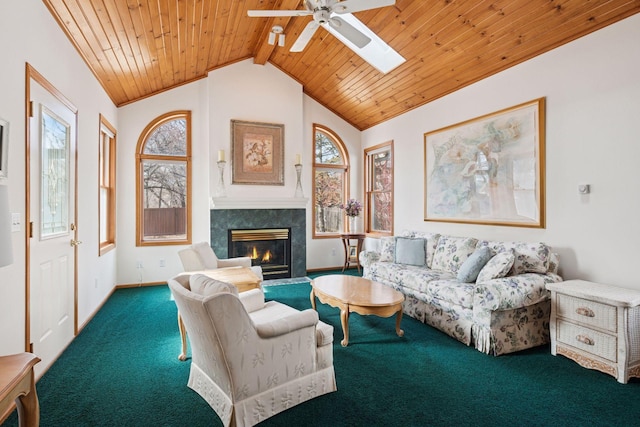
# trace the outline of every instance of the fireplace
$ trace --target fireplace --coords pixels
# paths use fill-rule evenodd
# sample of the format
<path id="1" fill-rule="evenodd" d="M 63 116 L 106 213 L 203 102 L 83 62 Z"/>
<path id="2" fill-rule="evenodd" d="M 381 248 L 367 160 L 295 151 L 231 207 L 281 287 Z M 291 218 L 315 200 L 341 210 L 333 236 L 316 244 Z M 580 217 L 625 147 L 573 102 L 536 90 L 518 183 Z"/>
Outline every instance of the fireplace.
<path id="1" fill-rule="evenodd" d="M 273 229 L 289 229 L 290 251 L 289 270 L 292 278 L 302 277 L 306 276 L 306 210 L 301 208 L 274 209 L 268 208 L 241 208 L 236 204 L 232 204 L 233 208 L 225 208 L 223 202 L 228 205 L 232 200 L 220 199 L 220 206 L 210 210 L 210 233 L 211 245 L 218 257 L 223 258 L 228 258 L 230 253 L 230 230 Z M 266 201 L 257 204 L 267 205 Z"/>
<path id="2" fill-rule="evenodd" d="M 229 245 L 228 252 L 230 257 L 242 257 L 247 256 L 251 258 L 252 266 L 261 266 L 264 279 L 291 278 L 291 249 L 290 228 L 274 228 L 272 229 L 232 229 L 228 230 L 228 239 Z"/>

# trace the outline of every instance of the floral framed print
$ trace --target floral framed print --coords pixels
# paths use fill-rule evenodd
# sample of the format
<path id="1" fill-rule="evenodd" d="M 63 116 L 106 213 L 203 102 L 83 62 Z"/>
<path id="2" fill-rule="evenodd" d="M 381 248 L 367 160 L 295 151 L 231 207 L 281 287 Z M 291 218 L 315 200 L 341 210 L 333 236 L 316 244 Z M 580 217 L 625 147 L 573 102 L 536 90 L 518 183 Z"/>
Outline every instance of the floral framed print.
<path id="1" fill-rule="evenodd" d="M 544 170 L 545 152 L 545 97 L 424 134 L 425 193 L 424 206 L 424 221 L 434 221 L 499 225 L 539 228 L 545 228 Z"/>
<path id="2" fill-rule="evenodd" d="M 1 118 L 0 119 L 0 178 L 8 178 L 8 157 L 9 135 L 9 123 Z"/>
<path id="3" fill-rule="evenodd" d="M 232 163 L 232 184 L 275 185 L 284 185 L 284 125 L 234 120 L 231 123 Z"/>

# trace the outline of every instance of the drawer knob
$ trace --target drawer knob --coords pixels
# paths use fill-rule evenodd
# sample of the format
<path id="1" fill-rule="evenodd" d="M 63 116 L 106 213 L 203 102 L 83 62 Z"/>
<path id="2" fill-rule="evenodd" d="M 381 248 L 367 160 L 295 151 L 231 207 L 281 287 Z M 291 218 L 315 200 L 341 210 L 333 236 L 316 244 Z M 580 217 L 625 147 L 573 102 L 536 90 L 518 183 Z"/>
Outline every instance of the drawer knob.
<path id="1" fill-rule="evenodd" d="M 576 313 L 579 315 L 581 315 L 587 317 L 595 317 L 595 315 L 594 311 L 589 308 L 585 307 L 580 307 L 576 309 Z"/>
<path id="2" fill-rule="evenodd" d="M 593 346 L 595 343 L 595 341 L 591 338 L 587 336 L 583 335 L 577 335 L 576 337 L 577 341 L 578 341 L 584 344 Z"/>

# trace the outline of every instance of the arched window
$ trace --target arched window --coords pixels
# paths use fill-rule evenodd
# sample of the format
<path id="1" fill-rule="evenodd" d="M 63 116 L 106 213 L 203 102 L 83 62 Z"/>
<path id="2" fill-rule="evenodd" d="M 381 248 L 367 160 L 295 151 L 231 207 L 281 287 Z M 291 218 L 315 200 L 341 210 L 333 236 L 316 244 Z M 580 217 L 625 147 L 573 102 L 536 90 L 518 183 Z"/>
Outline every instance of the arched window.
<path id="1" fill-rule="evenodd" d="M 151 245 L 184 244 L 191 243 L 191 193 L 190 188 L 191 164 L 191 111 L 174 111 L 156 118 L 146 127 L 139 138 L 136 153 L 136 199 L 137 213 L 136 218 L 137 246 Z"/>
<path id="2" fill-rule="evenodd" d="M 346 202 L 349 185 L 349 163 L 348 154 L 344 144 L 336 134 L 329 129 L 314 123 L 314 133 L 313 198 L 314 208 L 313 215 L 314 229 L 313 238 L 334 237 L 344 232 L 344 212 L 339 208 L 340 204 Z"/>

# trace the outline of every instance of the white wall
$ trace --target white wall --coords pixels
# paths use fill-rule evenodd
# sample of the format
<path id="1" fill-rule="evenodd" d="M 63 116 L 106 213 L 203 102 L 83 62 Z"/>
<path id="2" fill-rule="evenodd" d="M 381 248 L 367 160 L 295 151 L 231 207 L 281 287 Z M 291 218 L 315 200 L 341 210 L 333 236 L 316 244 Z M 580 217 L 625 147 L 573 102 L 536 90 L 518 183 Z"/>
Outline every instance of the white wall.
<path id="1" fill-rule="evenodd" d="M 227 163 L 224 175 L 227 199 L 261 199 L 268 208 L 270 199 L 293 198 L 296 186 L 295 155 L 301 154 L 304 167 L 302 175 L 303 193 L 307 199 L 307 268 L 337 267 L 343 264 L 342 246 L 339 239 L 311 239 L 311 163 L 313 159 L 312 123 L 319 123 L 329 127 L 339 135 L 350 151 L 352 165 L 351 195 L 360 198 L 359 190 L 362 186 L 360 132 L 304 94 L 301 85 L 271 65 L 256 65 L 249 59 L 210 72 L 207 78 L 123 107 L 119 109 L 118 181 L 129 183 L 135 182 L 134 154 L 139 135 L 147 124 L 156 117 L 171 110 L 187 109 L 192 111 L 193 205 L 193 242 L 209 241 L 210 199 L 214 194 L 218 184 L 217 156 L 219 150 L 225 150 Z M 284 186 L 243 185 L 231 184 L 232 170 L 230 123 L 232 119 L 284 124 L 284 166 Z M 177 252 L 181 246 L 135 247 L 135 189 L 133 185 L 118 186 L 118 284 L 130 284 L 162 281 L 182 271 Z M 142 269 L 136 268 L 138 260 L 144 265 Z M 160 260 L 165 260 L 165 267 L 160 267 Z"/>
<path id="2" fill-rule="evenodd" d="M 70 100 L 78 109 L 78 191 L 79 209 L 77 221 L 79 239 L 84 243 L 79 246 L 78 279 L 78 302 L 79 324 L 83 325 L 109 294 L 115 284 L 115 251 L 98 258 L 98 230 L 97 219 L 98 177 L 97 173 L 99 114 L 103 114 L 117 129 L 116 109 L 42 2 L 38 0 L 24 0 L 17 2 L 0 1 L 0 49 L 5 60 L 0 68 L 0 116 L 10 122 L 9 160 L 9 178 L 3 183 L 9 186 L 11 212 L 20 214 L 23 223 L 21 231 L 12 233 L 14 261 L 12 265 L 0 268 L 0 324 L 4 325 L 0 333 L 0 355 L 24 351 L 25 323 L 25 225 L 28 221 L 25 217 L 25 63 L 29 63 Z"/>
<path id="3" fill-rule="evenodd" d="M 207 80 L 203 79 L 128 105 L 120 108 L 117 114 L 119 118 L 117 196 L 118 224 L 117 228 L 118 242 L 118 284 L 123 285 L 142 283 L 163 282 L 183 270 L 176 251 L 183 246 L 152 246 L 136 247 L 135 170 L 136 169 L 135 156 L 138 140 L 145 127 L 156 118 L 171 111 L 182 110 L 190 110 L 192 127 L 192 230 L 194 241 L 208 240 L 209 224 L 209 138 L 207 124 L 208 117 Z M 137 269 L 138 262 L 143 266 Z M 161 260 L 166 266 L 161 267 Z"/>
<path id="4" fill-rule="evenodd" d="M 638 215 L 640 208 L 640 192 L 633 190 L 640 180 L 637 160 L 640 156 L 640 139 L 636 126 L 640 111 L 640 50 L 637 45 L 640 35 L 640 14 L 625 20 L 533 59 L 408 113 L 363 132 L 363 148 L 392 139 L 395 141 L 395 230 L 414 229 L 500 240 L 546 241 L 560 254 L 561 273 L 567 279 L 578 278 L 640 289 L 640 282 L 635 276 L 635 256 L 639 253 L 636 245 L 640 238 Z M 546 203 L 546 228 L 542 229 L 423 222 L 424 181 L 424 133 L 524 102 L 546 96 Z M 592 193 L 586 196 L 578 195 L 577 186 L 583 183 L 591 184 Z"/>

